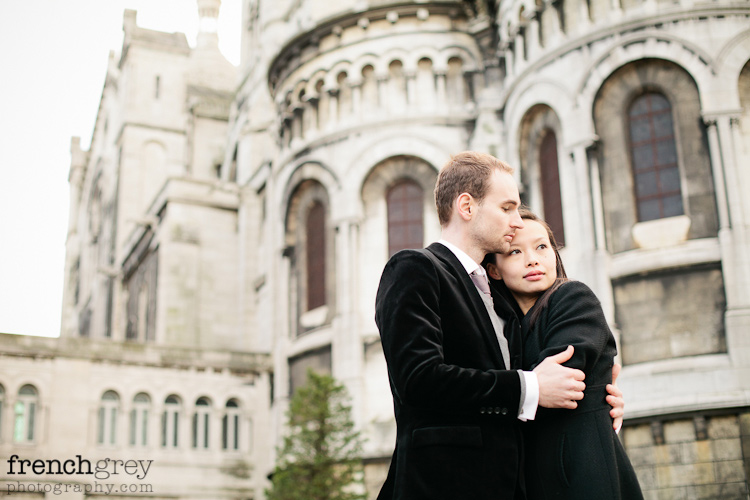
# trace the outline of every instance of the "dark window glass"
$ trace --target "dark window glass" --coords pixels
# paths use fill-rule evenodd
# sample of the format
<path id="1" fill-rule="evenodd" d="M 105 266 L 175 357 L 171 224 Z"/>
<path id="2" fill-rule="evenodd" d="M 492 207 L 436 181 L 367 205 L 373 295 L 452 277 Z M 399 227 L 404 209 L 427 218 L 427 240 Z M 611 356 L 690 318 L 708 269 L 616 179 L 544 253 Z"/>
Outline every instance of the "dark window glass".
<path id="1" fill-rule="evenodd" d="M 322 203 L 317 202 L 312 205 L 308 214 L 306 227 L 307 255 L 307 310 L 311 310 L 326 304 L 326 285 L 325 281 L 326 265 L 325 216 L 325 209 Z"/>
<path id="2" fill-rule="evenodd" d="M 552 130 L 548 130 L 541 142 L 539 156 L 540 162 L 541 187 L 544 210 L 544 217 L 551 229 L 559 245 L 564 245 L 565 241 L 559 175 L 556 134 Z"/>
<path id="3" fill-rule="evenodd" d="M 629 121 L 631 157 L 635 181 L 635 192 L 639 222 L 684 214 L 680 183 L 671 106 L 666 97 L 661 94 L 652 92 L 641 95 L 631 105 L 628 113 Z"/>
<path id="4" fill-rule="evenodd" d="M 401 180 L 390 188 L 386 196 L 388 219 L 388 234 L 389 256 L 403 249 L 423 247 L 423 191 L 420 185 L 410 180 Z"/>

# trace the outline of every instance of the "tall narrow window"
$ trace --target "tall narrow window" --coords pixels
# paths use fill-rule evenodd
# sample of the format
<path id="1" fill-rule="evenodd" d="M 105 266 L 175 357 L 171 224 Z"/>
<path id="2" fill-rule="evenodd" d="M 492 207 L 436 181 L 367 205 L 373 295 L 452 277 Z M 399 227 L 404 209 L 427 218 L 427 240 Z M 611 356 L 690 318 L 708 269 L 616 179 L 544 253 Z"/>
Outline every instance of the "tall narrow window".
<path id="1" fill-rule="evenodd" d="M 541 188 L 544 211 L 544 218 L 552 230 L 556 240 L 560 245 L 564 245 L 565 241 L 562 208 L 556 135 L 551 129 L 548 129 L 542 140 L 539 153 L 540 163 L 540 174 Z"/>
<path id="2" fill-rule="evenodd" d="M 326 304 L 326 284 L 325 280 L 326 266 L 325 208 L 321 202 L 315 202 L 311 207 L 308 214 L 306 227 L 307 281 L 307 310 L 311 310 Z"/>
<path id="3" fill-rule="evenodd" d="M 117 415 L 119 410 L 119 396 L 113 391 L 108 391 L 103 394 L 101 400 L 98 415 L 98 420 L 97 443 L 105 445 L 112 445 L 116 444 Z"/>
<path id="4" fill-rule="evenodd" d="M 158 74 L 155 78 L 154 89 L 154 98 L 159 100 L 160 96 L 161 84 L 161 80 L 159 75 Z"/>
<path id="5" fill-rule="evenodd" d="M 140 393 L 135 396 L 133 403 L 133 407 L 130 414 L 130 445 L 135 446 L 147 446 L 148 442 L 148 424 L 150 405 L 150 397 L 144 393 Z"/>
<path id="6" fill-rule="evenodd" d="M 632 167 L 634 179 L 638 218 L 639 222 L 680 215 L 684 213 L 679 170 L 678 166 L 671 106 L 665 96 L 659 93 L 651 92 L 642 95 L 634 100 L 628 112 Z"/>
<path id="7" fill-rule="evenodd" d="M 234 451 L 239 449 L 239 419 L 240 411 L 239 406 L 236 400 L 232 399 L 226 403 L 225 414 L 222 421 L 222 449 Z"/>
<path id="8" fill-rule="evenodd" d="M 179 444 L 179 431 L 180 401 L 178 397 L 173 395 L 171 395 L 165 399 L 165 408 L 162 417 L 162 446 L 166 448 L 177 448 Z"/>
<path id="9" fill-rule="evenodd" d="M 198 449 L 209 449 L 209 430 L 210 408 L 210 403 L 209 399 L 205 397 L 201 397 L 196 402 L 196 407 L 193 415 L 192 436 L 192 447 Z"/>
<path id="10" fill-rule="evenodd" d="M 389 256 L 391 256 L 400 250 L 410 248 L 422 248 L 423 244 L 423 191 L 420 185 L 411 180 L 404 179 L 398 182 L 388 190 L 386 197 L 388 222 L 388 234 Z"/>
<path id="11" fill-rule="evenodd" d="M 30 385 L 24 385 L 19 391 L 17 400 L 14 406 L 14 441 L 17 443 L 33 443 L 35 439 L 36 417 L 38 402 L 38 395 L 36 389 Z"/>

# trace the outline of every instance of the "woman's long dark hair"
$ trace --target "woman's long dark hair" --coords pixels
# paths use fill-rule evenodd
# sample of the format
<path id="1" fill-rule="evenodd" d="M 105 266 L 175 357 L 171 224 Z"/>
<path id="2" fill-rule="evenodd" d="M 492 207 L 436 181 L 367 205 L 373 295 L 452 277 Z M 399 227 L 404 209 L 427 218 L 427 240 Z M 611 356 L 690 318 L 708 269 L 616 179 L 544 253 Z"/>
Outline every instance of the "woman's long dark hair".
<path id="1" fill-rule="evenodd" d="M 556 265 L 556 273 L 557 277 L 551 287 L 544 291 L 530 311 L 529 324 L 529 329 L 533 328 L 540 315 L 548 305 L 551 295 L 564 283 L 569 281 L 561 258 L 559 252 L 559 246 L 549 225 L 542 219 L 526 207 L 520 207 L 519 212 L 522 219 L 534 221 L 542 225 L 546 230 L 553 250 L 555 255 Z"/>
<path id="2" fill-rule="evenodd" d="M 555 255 L 556 265 L 556 273 L 557 277 L 551 287 L 542 293 L 535 304 L 530 311 L 529 324 L 529 328 L 533 327 L 542 311 L 546 308 L 552 294 L 564 283 L 569 281 L 563 263 L 559 254 L 559 246 L 549 225 L 532 211 L 526 207 L 521 207 L 518 212 L 523 220 L 527 220 L 534 221 L 542 225 L 546 230 L 553 250 Z M 483 267 L 487 268 L 488 263 L 495 264 L 495 254 L 488 254 L 482 262 Z"/>

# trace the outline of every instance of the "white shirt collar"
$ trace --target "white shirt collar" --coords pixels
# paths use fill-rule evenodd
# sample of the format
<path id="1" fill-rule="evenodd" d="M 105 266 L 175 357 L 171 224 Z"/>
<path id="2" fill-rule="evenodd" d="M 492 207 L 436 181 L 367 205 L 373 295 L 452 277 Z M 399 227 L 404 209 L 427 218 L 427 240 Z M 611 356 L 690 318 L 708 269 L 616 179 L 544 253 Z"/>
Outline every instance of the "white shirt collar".
<path id="1" fill-rule="evenodd" d="M 466 253 L 455 245 L 443 239 L 441 239 L 436 242 L 443 245 L 451 251 L 455 255 L 466 270 L 467 274 L 470 274 L 475 271 L 482 276 L 486 274 L 481 265 L 477 263 Z"/>

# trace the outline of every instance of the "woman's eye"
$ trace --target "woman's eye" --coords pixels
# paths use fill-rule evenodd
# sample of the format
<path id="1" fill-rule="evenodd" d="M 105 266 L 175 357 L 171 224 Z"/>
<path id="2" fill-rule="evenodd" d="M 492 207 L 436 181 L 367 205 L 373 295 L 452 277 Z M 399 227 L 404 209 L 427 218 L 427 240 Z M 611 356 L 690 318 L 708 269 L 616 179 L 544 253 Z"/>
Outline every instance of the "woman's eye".
<path id="1" fill-rule="evenodd" d="M 510 255 L 520 254 L 520 251 L 518 249 L 514 249 L 509 252 L 509 256 Z"/>
<path id="2" fill-rule="evenodd" d="M 540 249 L 544 249 L 548 248 L 548 245 L 544 243 L 541 244 L 536 248 Z"/>

